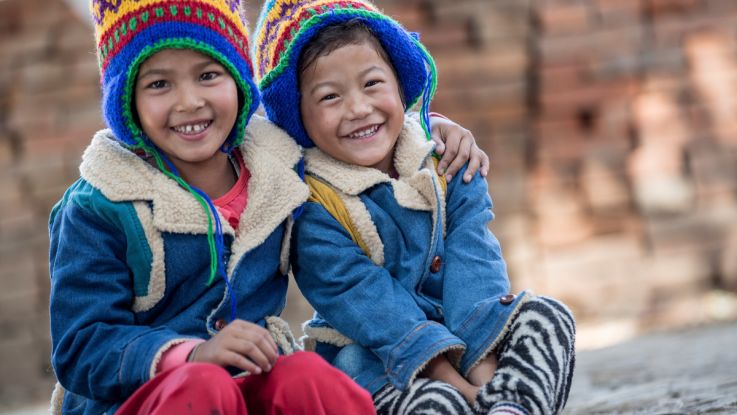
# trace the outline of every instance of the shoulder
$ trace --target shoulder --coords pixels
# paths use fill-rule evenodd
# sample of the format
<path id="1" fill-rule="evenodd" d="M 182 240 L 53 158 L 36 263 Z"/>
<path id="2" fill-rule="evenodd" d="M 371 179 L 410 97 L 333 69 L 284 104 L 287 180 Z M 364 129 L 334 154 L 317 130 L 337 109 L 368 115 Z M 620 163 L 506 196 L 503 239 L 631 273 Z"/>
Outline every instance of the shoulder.
<path id="1" fill-rule="evenodd" d="M 244 153 L 252 154 L 257 157 L 261 155 L 267 155 L 276 159 L 288 166 L 295 166 L 302 157 L 302 148 L 283 130 L 262 116 L 255 115 L 251 117 L 246 128 L 246 137 L 241 148 Z"/>

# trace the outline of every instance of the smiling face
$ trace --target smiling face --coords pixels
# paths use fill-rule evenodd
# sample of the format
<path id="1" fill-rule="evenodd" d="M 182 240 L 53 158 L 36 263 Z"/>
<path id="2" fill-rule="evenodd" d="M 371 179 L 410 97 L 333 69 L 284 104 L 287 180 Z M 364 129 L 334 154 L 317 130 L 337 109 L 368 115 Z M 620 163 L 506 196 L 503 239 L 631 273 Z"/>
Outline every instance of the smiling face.
<path id="1" fill-rule="evenodd" d="M 234 126 L 238 112 L 238 92 L 235 81 L 225 68 L 210 57 L 188 49 L 163 49 L 150 57 L 139 67 L 135 87 L 135 107 L 143 131 L 171 160 L 180 172 L 209 165 L 214 162 L 227 162 L 227 156 L 219 150 Z"/>
<path id="2" fill-rule="evenodd" d="M 334 158 L 352 164 L 368 167 L 373 167 L 388 173 L 392 167 L 393 150 L 404 122 L 404 108 L 397 79 L 391 65 L 381 56 L 372 41 L 364 40 L 358 43 L 343 45 L 324 55 L 318 57 L 300 73 L 301 113 L 305 130 L 317 147 Z"/>

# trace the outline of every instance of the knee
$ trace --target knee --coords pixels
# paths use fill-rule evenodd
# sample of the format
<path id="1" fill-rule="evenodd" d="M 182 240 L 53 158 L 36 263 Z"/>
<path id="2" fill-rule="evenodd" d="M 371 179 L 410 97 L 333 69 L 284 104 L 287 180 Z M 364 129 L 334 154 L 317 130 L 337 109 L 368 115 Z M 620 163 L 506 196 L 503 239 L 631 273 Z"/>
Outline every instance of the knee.
<path id="1" fill-rule="evenodd" d="M 538 296 L 530 299 L 520 308 L 520 313 L 530 312 L 547 321 L 560 330 L 567 332 L 569 337 L 575 337 L 575 319 L 573 314 L 569 308 L 563 303 L 550 297 Z"/>
<path id="2" fill-rule="evenodd" d="M 200 393 L 206 393 L 221 394 L 229 390 L 228 385 L 236 392 L 238 389 L 230 374 L 223 368 L 217 365 L 209 363 L 187 363 L 174 370 L 169 377 L 174 380 L 179 390 L 196 390 Z"/>
<path id="3" fill-rule="evenodd" d="M 312 352 L 296 352 L 291 355 L 280 358 L 272 370 L 272 374 L 291 384 L 300 383 L 307 383 L 312 384 L 316 382 L 321 382 L 333 377 L 332 374 L 343 374 L 333 367 L 317 354 Z"/>
<path id="4" fill-rule="evenodd" d="M 298 352 L 289 356 L 283 357 L 275 365 L 269 378 L 273 389 L 273 405 L 283 409 L 283 413 L 337 413 L 360 414 L 374 413 L 373 404 L 370 394 L 342 372 L 336 369 L 315 353 L 309 352 Z"/>
<path id="5" fill-rule="evenodd" d="M 272 375 L 279 379 L 279 390 L 308 390 L 319 395 L 331 396 L 337 393 L 356 396 L 366 396 L 370 402 L 370 395 L 344 373 L 334 367 L 317 354 L 312 352 L 298 352 L 289 356 L 281 358 L 272 371 Z"/>

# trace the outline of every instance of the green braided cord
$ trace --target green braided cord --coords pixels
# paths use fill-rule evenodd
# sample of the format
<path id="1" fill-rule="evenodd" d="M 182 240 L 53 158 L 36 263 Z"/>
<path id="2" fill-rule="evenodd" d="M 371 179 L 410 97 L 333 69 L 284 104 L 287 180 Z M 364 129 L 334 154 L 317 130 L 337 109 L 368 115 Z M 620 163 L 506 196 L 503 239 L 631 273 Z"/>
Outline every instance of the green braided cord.
<path id="1" fill-rule="evenodd" d="M 166 176 L 175 181 L 195 197 L 198 202 L 205 211 L 208 221 L 207 239 L 210 253 L 210 274 L 207 285 L 211 285 L 215 279 L 218 269 L 218 258 L 215 244 L 213 226 L 213 219 L 209 208 L 203 197 L 193 190 L 189 184 L 185 182 L 182 178 L 172 173 L 164 164 L 158 151 L 145 143 L 141 142 L 140 148 L 153 155 L 159 170 L 163 172 Z"/>
<path id="2" fill-rule="evenodd" d="M 414 40 L 414 42 L 420 49 L 426 58 L 425 61 L 429 65 L 430 73 L 430 88 L 426 102 L 422 103 L 423 107 L 429 107 L 430 101 L 433 97 L 437 89 L 437 69 L 434 60 L 427 49 L 418 40 Z M 422 115 L 420 118 L 422 127 L 425 132 L 428 141 L 432 140 L 430 126 L 426 125 L 426 121 Z"/>
<path id="3" fill-rule="evenodd" d="M 238 123 L 234 126 L 240 134 L 245 131 L 247 116 L 252 100 L 251 92 L 246 82 L 233 64 L 221 53 L 207 44 L 188 38 L 173 38 L 171 39 L 163 39 L 143 49 L 130 65 L 127 73 L 125 87 L 121 97 L 123 101 L 123 114 L 126 126 L 138 142 L 130 148 L 137 149 L 142 149 L 146 147 L 145 143 L 141 140 L 143 133 L 134 120 L 132 109 L 133 90 L 136 79 L 135 75 L 143 61 L 162 49 L 192 49 L 213 58 L 227 69 L 244 94 L 244 101 L 238 117 Z M 234 147 L 241 144 L 243 137 L 239 137 L 233 144 Z"/>

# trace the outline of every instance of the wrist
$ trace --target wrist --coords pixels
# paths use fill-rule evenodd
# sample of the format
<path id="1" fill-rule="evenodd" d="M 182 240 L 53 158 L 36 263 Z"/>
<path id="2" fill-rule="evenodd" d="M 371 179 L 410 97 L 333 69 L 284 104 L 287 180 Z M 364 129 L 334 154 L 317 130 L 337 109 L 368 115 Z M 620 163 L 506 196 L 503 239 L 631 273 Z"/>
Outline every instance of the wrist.
<path id="1" fill-rule="evenodd" d="M 190 352 L 187 357 L 187 362 L 195 362 L 196 360 L 196 354 L 200 347 L 204 342 L 201 342 L 194 346 L 194 347 Z"/>
<path id="2" fill-rule="evenodd" d="M 429 112 L 429 116 L 431 117 L 435 117 L 442 118 L 448 120 L 449 118 L 440 113 L 436 112 Z"/>

